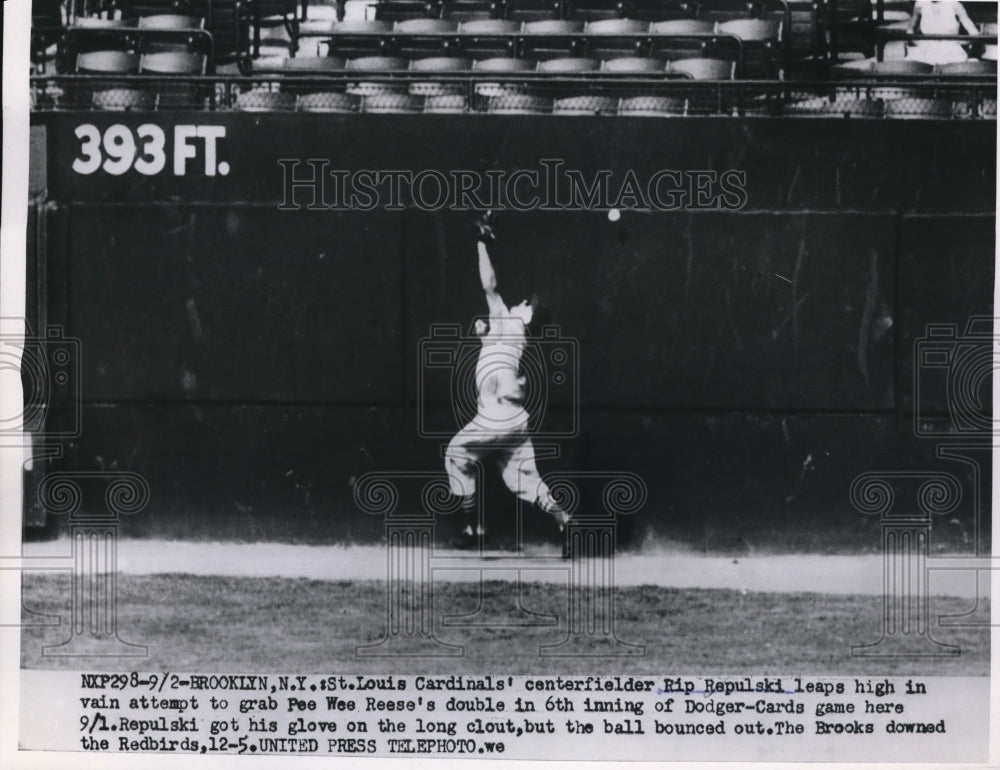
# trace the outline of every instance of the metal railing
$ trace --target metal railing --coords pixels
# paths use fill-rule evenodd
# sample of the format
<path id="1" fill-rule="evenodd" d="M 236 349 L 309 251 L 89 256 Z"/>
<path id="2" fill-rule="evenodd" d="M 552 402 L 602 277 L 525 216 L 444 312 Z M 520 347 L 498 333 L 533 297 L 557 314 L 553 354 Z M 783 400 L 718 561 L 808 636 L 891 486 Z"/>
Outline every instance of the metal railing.
<path id="1" fill-rule="evenodd" d="M 730 81 L 699 81 L 609 72 L 577 74 L 521 73 L 468 73 L 440 75 L 410 71 L 371 73 L 351 72 L 317 75 L 235 77 L 123 75 L 34 76 L 31 81 L 33 111 L 74 110 L 192 110 L 283 111 L 359 113 L 517 114 L 808 117 L 963 119 L 996 119 L 996 83 L 979 80 L 864 79 L 830 82 Z"/>

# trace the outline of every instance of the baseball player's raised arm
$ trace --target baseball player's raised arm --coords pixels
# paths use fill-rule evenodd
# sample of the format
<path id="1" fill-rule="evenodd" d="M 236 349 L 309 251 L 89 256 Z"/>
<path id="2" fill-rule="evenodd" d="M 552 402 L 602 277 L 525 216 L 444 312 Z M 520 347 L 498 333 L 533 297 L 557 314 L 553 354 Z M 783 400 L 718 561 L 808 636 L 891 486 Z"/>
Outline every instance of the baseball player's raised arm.
<path id="1" fill-rule="evenodd" d="M 497 278 L 485 243 L 480 240 L 477 244 L 479 263 L 479 270 L 482 287 L 484 291 L 491 316 L 507 315 L 508 310 L 500 295 L 496 290 Z"/>

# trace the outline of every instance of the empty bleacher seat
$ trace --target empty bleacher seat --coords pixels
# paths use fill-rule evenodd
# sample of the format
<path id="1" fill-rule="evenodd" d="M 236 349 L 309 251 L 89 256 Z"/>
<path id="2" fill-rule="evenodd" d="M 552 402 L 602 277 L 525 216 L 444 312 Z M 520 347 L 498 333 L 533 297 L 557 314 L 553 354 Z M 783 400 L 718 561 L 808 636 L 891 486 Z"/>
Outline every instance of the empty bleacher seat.
<path id="1" fill-rule="evenodd" d="M 375 18 L 382 21 L 395 22 L 404 20 L 424 18 L 433 18 L 440 11 L 437 3 L 420 0 L 380 0 L 374 6 Z"/>
<path id="2" fill-rule="evenodd" d="M 133 22 L 124 18 L 112 19 L 102 17 L 78 16 L 72 22 L 69 26 L 72 28 L 85 29 L 118 29 L 135 26 Z"/>
<path id="3" fill-rule="evenodd" d="M 585 22 L 576 20 L 552 19 L 526 21 L 523 26 L 523 30 L 524 34 L 533 35 L 559 35 L 580 33 L 584 31 L 585 27 Z"/>
<path id="4" fill-rule="evenodd" d="M 174 74 L 183 75 L 204 74 L 206 61 L 204 56 L 196 53 L 182 52 L 159 52 L 141 55 L 139 69 L 140 73 L 157 74 Z"/>
<path id="5" fill-rule="evenodd" d="M 710 34 L 715 31 L 715 22 L 695 19 L 672 19 L 674 20 L 656 21 L 650 24 L 649 30 L 652 35 L 687 35 Z"/>
<path id="6" fill-rule="evenodd" d="M 407 70 L 409 65 L 409 59 L 402 57 L 372 56 L 370 57 L 360 57 L 347 60 L 347 69 L 363 72 L 384 72 L 396 70 Z"/>
<path id="7" fill-rule="evenodd" d="M 697 7 L 697 18 L 714 22 L 725 22 L 740 19 L 751 19 L 755 11 L 755 2 L 739 2 L 735 0 L 698 0 Z"/>
<path id="8" fill-rule="evenodd" d="M 565 0 L 563 13 L 566 18 L 588 21 L 605 20 L 622 18 L 625 14 L 626 3 L 622 0 Z"/>
<path id="9" fill-rule="evenodd" d="M 107 50 L 81 53 L 77 56 L 75 71 L 82 74 L 102 74 L 106 73 L 129 74 L 138 72 L 140 57 L 137 53 L 124 51 Z"/>
<path id="10" fill-rule="evenodd" d="M 445 55 L 452 41 L 447 35 L 457 32 L 458 23 L 452 20 L 444 19 L 425 19 L 412 19 L 396 22 L 394 29 L 394 41 L 399 53 L 413 58 Z"/>
<path id="11" fill-rule="evenodd" d="M 408 69 L 409 60 L 401 57 L 361 57 L 361 58 L 347 60 L 347 69 L 361 73 L 376 74 L 384 74 Z M 346 88 L 346 92 L 364 96 L 379 94 L 405 94 L 407 90 L 406 83 L 383 81 L 360 81 L 349 83 Z"/>
<path id="12" fill-rule="evenodd" d="M 414 60 L 409 63 L 412 71 L 436 73 L 456 73 L 469 71 L 472 67 L 472 60 L 454 57 L 434 57 L 425 59 Z M 439 95 L 460 94 L 465 93 L 465 86 L 461 83 L 446 83 L 432 81 L 428 82 L 414 82 L 409 85 L 409 93 L 414 95 L 433 96 Z"/>
<path id="13" fill-rule="evenodd" d="M 602 70 L 609 72 L 637 73 L 652 72 L 664 72 L 666 68 L 666 63 L 662 60 L 645 57 L 622 57 L 606 60 L 602 64 Z"/>
<path id="14" fill-rule="evenodd" d="M 459 32 L 464 34 L 501 35 L 511 34 L 520 31 L 521 27 L 521 23 L 516 21 L 504 19 L 488 19 L 484 20 L 470 20 L 459 23 Z"/>
<path id="15" fill-rule="evenodd" d="M 474 62 L 474 71 L 478 73 L 512 73 L 534 71 L 536 63 L 528 59 L 505 58 L 493 58 Z M 491 97 L 510 94 L 521 94 L 526 92 L 525 86 L 517 83 L 503 82 L 477 81 L 474 87 L 476 93 L 482 96 Z"/>
<path id="16" fill-rule="evenodd" d="M 137 25 L 139 29 L 153 29 L 160 30 L 165 29 L 180 30 L 203 29 L 205 25 L 203 17 L 175 14 L 157 14 L 139 17 Z"/>
<path id="17" fill-rule="evenodd" d="M 585 32 L 589 38 L 586 44 L 586 52 L 588 56 L 605 59 L 621 56 L 637 55 L 645 52 L 647 45 L 645 37 L 649 26 L 647 22 L 628 19 L 606 19 L 586 23 Z"/>
<path id="18" fill-rule="evenodd" d="M 521 56 L 537 59 L 560 58 L 579 54 L 583 46 L 583 39 L 577 36 L 584 31 L 584 21 L 558 19 L 533 21 L 524 23 Z"/>
<path id="19" fill-rule="evenodd" d="M 343 58 L 334 56 L 302 56 L 286 59 L 283 63 L 283 71 L 290 74 L 300 73 L 305 74 L 341 71 L 346 68 L 346 62 Z"/>
<path id="20" fill-rule="evenodd" d="M 669 20 L 690 19 L 694 18 L 697 12 L 697 2 L 684 0 L 629 0 L 625 12 L 626 17 L 652 22 Z M 715 23 L 710 21 L 710 25 Z"/>
<path id="21" fill-rule="evenodd" d="M 952 77 L 973 76 L 987 76 L 996 75 L 997 71 L 997 65 L 995 61 L 970 60 L 962 62 L 956 62 L 938 65 L 934 68 L 936 74 Z"/>
<path id="22" fill-rule="evenodd" d="M 503 19 L 468 20 L 459 24 L 461 36 L 457 40 L 456 54 L 473 58 L 487 58 L 509 56 L 517 54 L 515 33 L 520 32 L 521 22 Z"/>
<path id="23" fill-rule="evenodd" d="M 396 22 L 394 26 L 394 31 L 401 34 L 412 35 L 438 35 L 457 31 L 458 22 L 450 19 L 416 18 L 412 18 Z"/>
<path id="24" fill-rule="evenodd" d="M 498 19 L 502 12 L 502 0 L 444 0 L 441 9 L 441 18 L 450 19 L 459 22 Z"/>
<path id="25" fill-rule="evenodd" d="M 873 61 L 870 72 L 877 76 L 896 76 L 901 75 L 905 76 L 924 75 L 928 75 L 932 73 L 934 69 L 934 65 L 919 61 L 905 60 L 874 62 Z"/>
<path id="26" fill-rule="evenodd" d="M 564 73 L 592 72 L 600 69 L 601 62 L 599 60 L 580 57 L 567 57 L 547 60 L 539 63 L 537 68 L 539 72 Z"/>
<path id="27" fill-rule="evenodd" d="M 199 54 L 183 52 L 157 52 L 143 55 L 140 60 L 140 73 L 159 76 L 170 75 L 203 75 L 206 67 L 206 58 Z M 172 83 L 165 80 L 156 84 L 158 109 L 200 109 L 204 107 L 208 88 L 198 86 L 195 82 Z"/>
<path id="28" fill-rule="evenodd" d="M 739 39 L 742 44 L 738 75 L 743 78 L 754 78 L 763 79 L 776 77 L 780 72 L 782 60 L 780 43 L 782 32 L 782 23 L 778 21 L 755 19 L 738 19 L 717 24 L 717 33 L 731 35 Z"/>
<path id="29" fill-rule="evenodd" d="M 562 15 L 562 3 L 558 0 L 506 0 L 504 7 L 504 18 L 526 22 L 550 19 L 560 19 Z"/>
<path id="30" fill-rule="evenodd" d="M 735 62 L 709 58 L 695 58 L 672 61 L 669 63 L 668 72 L 675 75 L 697 80 L 730 80 L 734 77 L 735 67 Z"/>

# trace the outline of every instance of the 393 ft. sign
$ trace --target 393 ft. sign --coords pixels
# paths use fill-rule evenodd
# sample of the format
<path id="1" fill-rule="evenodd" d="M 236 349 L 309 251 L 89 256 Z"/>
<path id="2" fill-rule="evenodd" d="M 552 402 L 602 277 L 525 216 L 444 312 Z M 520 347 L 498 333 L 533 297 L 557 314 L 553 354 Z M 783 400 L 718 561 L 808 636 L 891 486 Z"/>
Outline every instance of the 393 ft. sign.
<path id="1" fill-rule="evenodd" d="M 79 153 L 71 165 L 77 174 L 88 175 L 101 171 L 114 176 L 124 175 L 131 170 L 147 176 L 159 175 L 169 168 L 174 176 L 202 173 L 206 176 L 227 175 L 230 170 L 229 162 L 218 160 L 218 142 L 226 136 L 226 126 L 179 124 L 174 126 L 171 141 L 160 125 L 148 123 L 133 127 L 118 123 L 107 126 L 103 131 L 94 125 L 88 123 L 77 126 L 74 133 L 80 142 Z"/>

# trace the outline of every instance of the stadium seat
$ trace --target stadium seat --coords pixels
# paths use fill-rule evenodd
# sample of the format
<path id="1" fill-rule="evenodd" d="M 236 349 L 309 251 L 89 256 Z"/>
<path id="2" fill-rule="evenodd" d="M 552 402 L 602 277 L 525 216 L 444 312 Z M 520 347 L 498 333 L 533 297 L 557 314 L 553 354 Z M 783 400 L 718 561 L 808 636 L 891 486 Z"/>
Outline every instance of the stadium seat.
<path id="1" fill-rule="evenodd" d="M 625 9 L 626 3 L 622 0 L 566 0 L 563 12 L 565 18 L 587 21 L 610 20 L 619 19 L 625 16 Z"/>
<path id="2" fill-rule="evenodd" d="M 110 50 L 108 51 L 94 51 L 82 53 L 77 56 L 75 71 L 81 74 L 103 74 L 107 73 L 126 74 L 138 73 L 140 58 L 138 54 L 124 51 Z"/>
<path id="3" fill-rule="evenodd" d="M 539 72 L 560 73 L 569 73 L 590 72 L 599 70 L 601 63 L 599 60 L 580 57 L 563 57 L 539 62 L 537 69 Z"/>
<path id="4" fill-rule="evenodd" d="M 935 67 L 935 74 L 951 77 L 974 76 L 995 76 L 997 73 L 997 63 L 993 61 L 969 60 L 962 62 L 955 62 L 947 64 L 940 64 Z"/>
<path id="5" fill-rule="evenodd" d="M 347 70 L 370 74 L 387 73 L 395 71 L 408 70 L 409 60 L 401 57 L 362 57 L 357 59 L 351 59 L 347 61 Z M 350 83 L 346 87 L 347 93 L 363 96 L 383 94 L 405 94 L 407 90 L 406 84 L 383 81 L 359 81 Z"/>
<path id="6" fill-rule="evenodd" d="M 651 72 L 656 72 L 663 73 L 666 68 L 666 63 L 662 60 L 644 57 L 623 57 L 606 60 L 602 63 L 602 70 L 608 72 L 638 73 Z"/>
<path id="7" fill-rule="evenodd" d="M 782 22 L 757 19 L 740 19 L 718 23 L 717 28 L 718 34 L 733 35 L 742 42 L 742 51 L 737 75 L 742 78 L 768 79 L 778 77 L 782 68 L 782 50 L 780 44 L 782 32 Z"/>
<path id="8" fill-rule="evenodd" d="M 551 99 L 533 95 L 515 94 L 497 96 L 490 99 L 488 106 L 488 112 L 494 114 L 518 115 L 537 114 L 551 114 L 552 104 Z"/>
<path id="9" fill-rule="evenodd" d="M 286 59 L 283 63 L 283 71 L 289 74 L 302 73 L 307 74 L 311 73 L 336 72 L 346 69 L 346 60 L 340 57 L 332 56 L 303 56 Z"/>
<path id="10" fill-rule="evenodd" d="M 394 26 L 394 32 L 406 35 L 438 35 L 455 32 L 458 28 L 458 22 L 448 19 L 420 18 L 412 18 L 396 22 Z"/>
<path id="11" fill-rule="evenodd" d="M 410 69 L 415 71 L 428 72 L 460 72 L 472 69 L 472 62 L 470 59 L 455 57 L 430 57 L 428 58 L 412 60 L 410 63 Z"/>
<path id="12" fill-rule="evenodd" d="M 558 0 L 506 0 L 503 14 L 505 18 L 518 21 L 527 22 L 542 20 L 556 20 L 562 18 L 562 3 Z"/>
<path id="13" fill-rule="evenodd" d="M 389 22 L 370 20 L 347 20 L 320 26 L 309 32 L 300 28 L 296 43 L 304 37 L 315 37 L 328 36 L 330 53 L 348 58 L 354 58 L 385 55 L 392 52 L 392 26 Z"/>
<path id="14" fill-rule="evenodd" d="M 474 62 L 474 72 L 509 73 L 535 71 L 536 63 L 528 59 L 505 58 L 492 58 Z M 475 86 L 476 93 L 482 96 L 489 97 L 512 94 L 522 94 L 526 92 L 525 86 L 517 83 L 478 81 Z"/>
<path id="15" fill-rule="evenodd" d="M 630 18 L 656 23 L 660 21 L 690 19 L 694 18 L 697 12 L 697 2 L 682 0 L 628 0 L 624 15 Z M 715 22 L 709 22 L 711 26 Z"/>
<path id="16" fill-rule="evenodd" d="M 712 34 L 715 30 L 715 23 L 711 21 L 692 19 L 673 19 L 675 20 L 658 21 L 651 23 L 649 27 L 650 33 L 654 35 L 683 35 Z"/>
<path id="17" fill-rule="evenodd" d="M 680 98 L 663 96 L 651 95 L 647 96 L 636 96 L 622 99 L 619 105 L 619 116 L 644 117 L 682 116 L 686 114 L 686 100 Z"/>
<path id="18" fill-rule="evenodd" d="M 127 20 L 123 18 L 115 19 L 109 19 L 101 17 L 81 16 L 77 16 L 69 26 L 72 28 L 85 29 L 118 29 L 136 26 L 131 20 Z"/>
<path id="19" fill-rule="evenodd" d="M 459 24 L 460 35 L 457 39 L 456 54 L 473 58 L 487 58 L 511 56 L 517 54 L 515 33 L 520 32 L 521 22 L 503 19 L 468 20 Z"/>
<path id="20" fill-rule="evenodd" d="M 466 96 L 462 95 L 438 95 L 436 96 L 429 96 L 425 99 L 424 106 L 424 112 L 428 114 L 465 114 L 468 110 L 468 100 Z"/>
<path id="21" fill-rule="evenodd" d="M 139 66 L 140 73 L 147 74 L 174 74 L 183 75 L 204 74 L 206 61 L 204 56 L 195 53 L 179 52 L 160 52 L 141 55 Z"/>
<path id="22" fill-rule="evenodd" d="M 474 61 L 473 69 L 477 71 L 492 72 L 519 72 L 532 71 L 536 69 L 536 63 L 530 60 L 510 57 L 498 57 Z"/>
<path id="23" fill-rule="evenodd" d="M 711 22 L 684 19 L 662 22 L 655 22 L 650 25 L 651 41 L 650 55 L 662 59 L 673 60 L 711 56 L 713 50 L 721 45 L 726 46 L 725 38 L 722 43 L 715 37 L 715 24 Z M 728 46 L 734 59 L 739 56 L 740 46 L 737 40 L 728 40 Z"/>
<path id="24" fill-rule="evenodd" d="M 412 58 L 447 55 L 452 40 L 447 37 L 457 31 L 458 23 L 452 20 L 444 19 L 425 19 L 412 19 L 396 22 L 394 29 L 394 39 L 399 53 Z"/>
<path id="25" fill-rule="evenodd" d="M 138 29 L 155 29 L 159 30 L 166 29 L 178 30 L 199 29 L 203 29 L 205 24 L 204 18 L 199 17 L 175 14 L 159 14 L 155 15 L 143 16 L 138 19 Z"/>
<path id="26" fill-rule="evenodd" d="M 504 19 L 487 19 L 485 20 L 474 20 L 464 21 L 459 24 L 459 32 L 466 34 L 495 35 L 502 35 L 515 33 L 521 30 L 521 23 L 516 21 Z"/>
<path id="27" fill-rule="evenodd" d="M 347 69 L 362 72 L 390 72 L 394 70 L 402 70 L 409 69 L 410 64 L 410 60 L 399 56 L 362 56 L 355 59 L 347 59 Z"/>
<path id="28" fill-rule="evenodd" d="M 444 0 L 441 9 L 441 18 L 461 22 L 497 19 L 501 16 L 503 8 L 502 0 Z"/>
<path id="29" fill-rule="evenodd" d="M 395 22 L 412 19 L 429 18 L 434 18 L 440 11 L 438 4 L 427 0 L 381 0 L 374 4 L 375 18 L 380 21 Z"/>
<path id="30" fill-rule="evenodd" d="M 598 115 L 612 116 L 617 114 L 618 108 L 618 99 L 609 96 L 591 95 L 582 95 L 556 99 L 553 103 L 552 114 L 557 115 L 589 116 Z"/>
<path id="31" fill-rule="evenodd" d="M 556 19 L 525 22 L 523 31 L 521 56 L 538 60 L 550 58 L 562 58 L 581 54 L 583 40 L 576 37 L 584 31 L 584 21 Z"/>
<path id="32" fill-rule="evenodd" d="M 585 28 L 585 22 L 574 20 L 553 19 L 551 20 L 541 20 L 525 22 L 523 26 L 523 33 L 529 35 L 557 35 L 581 33 Z"/>
<path id="33" fill-rule="evenodd" d="M 595 58 L 604 59 L 643 54 L 648 49 L 646 36 L 649 26 L 647 22 L 628 19 L 607 19 L 588 22 L 584 30 L 588 37 L 585 50 L 587 55 Z"/>
<path id="34" fill-rule="evenodd" d="M 346 60 L 347 69 L 364 72 L 384 72 L 396 70 L 406 70 L 409 66 L 409 59 L 402 57 L 372 56 L 370 57 L 359 57 Z"/>
<path id="35" fill-rule="evenodd" d="M 877 76 L 894 76 L 901 75 L 905 76 L 922 75 L 928 75 L 932 73 L 934 69 L 933 65 L 923 62 L 912 60 L 899 60 L 891 61 L 873 62 L 871 68 L 870 72 Z"/>
<path id="36" fill-rule="evenodd" d="M 697 7 L 697 19 L 721 23 L 733 20 L 741 20 L 750 19 L 755 11 L 755 2 L 739 2 L 735 0 L 698 0 Z"/>
<path id="37" fill-rule="evenodd" d="M 359 102 L 358 98 L 352 95 L 336 92 L 318 92 L 298 96 L 296 102 L 296 110 L 306 112 L 333 113 L 352 113 L 358 110 Z"/>
<path id="38" fill-rule="evenodd" d="M 383 113 L 410 113 L 421 112 L 423 108 L 423 98 L 408 94 L 374 94 L 363 97 L 361 108 L 361 112 L 374 114 Z"/>
<path id="39" fill-rule="evenodd" d="M 179 52 L 161 52 L 142 55 L 140 61 L 140 73 L 150 75 L 203 75 L 206 67 L 206 58 L 199 54 Z M 157 84 L 156 88 L 158 93 L 157 104 L 158 109 L 200 109 L 204 107 L 208 93 L 206 88 L 201 88 L 194 82 L 171 83 L 165 80 Z"/>
<path id="40" fill-rule="evenodd" d="M 696 80 L 733 80 L 735 69 L 735 62 L 708 58 L 697 58 L 671 61 L 667 69 L 668 73 Z"/>
<path id="41" fill-rule="evenodd" d="M 472 60 L 454 57 L 433 57 L 419 60 L 414 60 L 409 63 L 411 71 L 439 73 L 449 73 L 466 72 L 472 69 Z M 413 95 L 426 96 L 453 95 L 465 93 L 466 87 L 464 83 L 445 83 L 433 82 L 414 82 L 409 85 L 409 93 Z"/>

